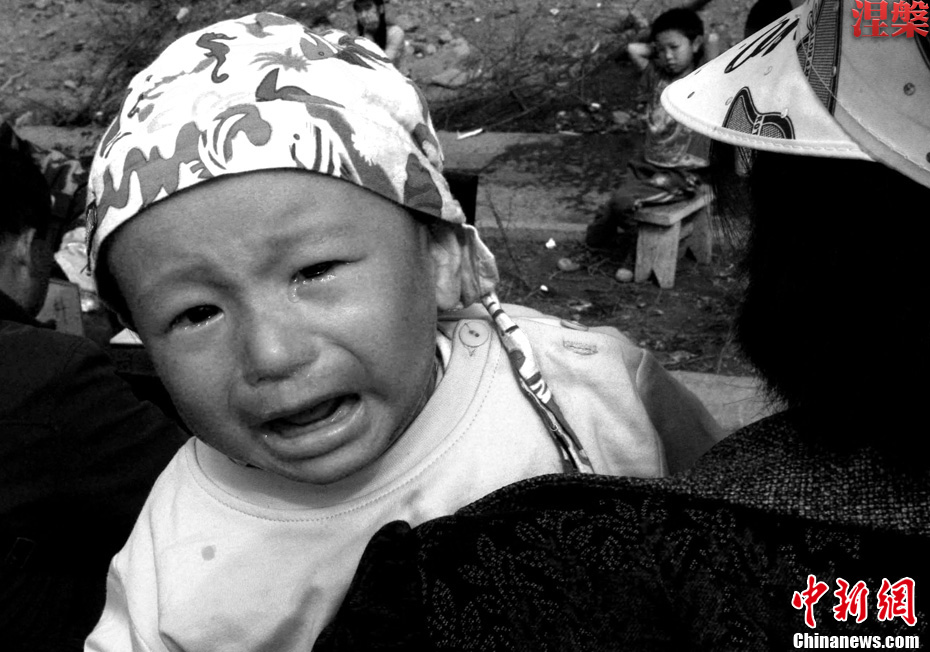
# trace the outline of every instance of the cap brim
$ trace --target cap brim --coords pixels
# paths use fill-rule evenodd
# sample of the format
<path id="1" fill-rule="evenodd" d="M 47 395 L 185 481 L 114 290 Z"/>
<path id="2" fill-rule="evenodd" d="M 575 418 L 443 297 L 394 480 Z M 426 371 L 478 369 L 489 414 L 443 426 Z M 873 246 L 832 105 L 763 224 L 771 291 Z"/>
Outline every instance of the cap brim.
<path id="1" fill-rule="evenodd" d="M 662 95 L 662 104 L 673 118 L 693 130 L 728 144 L 756 149 L 813 156 L 879 161 L 930 187 L 930 66 L 922 51 L 930 49 L 928 38 L 854 36 L 853 1 L 824 0 L 805 3 L 682 79 L 671 84 Z"/>
<path id="2" fill-rule="evenodd" d="M 798 7 L 681 80 L 670 85 L 662 95 L 663 106 L 675 120 L 716 140 L 739 146 L 778 152 L 860 159 L 870 158 L 839 126 L 815 94 L 803 73 L 795 51 L 804 7 Z"/>

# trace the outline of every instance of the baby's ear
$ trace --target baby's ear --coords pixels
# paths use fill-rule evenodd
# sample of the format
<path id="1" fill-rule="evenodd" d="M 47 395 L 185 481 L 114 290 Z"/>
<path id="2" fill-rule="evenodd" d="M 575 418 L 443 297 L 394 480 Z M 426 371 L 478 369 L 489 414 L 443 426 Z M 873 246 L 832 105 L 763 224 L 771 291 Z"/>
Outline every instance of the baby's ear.
<path id="1" fill-rule="evenodd" d="M 429 226 L 429 247 L 432 260 L 435 283 L 437 307 L 440 311 L 451 310 L 461 307 L 461 279 L 463 251 L 454 225 L 440 222 Z"/>

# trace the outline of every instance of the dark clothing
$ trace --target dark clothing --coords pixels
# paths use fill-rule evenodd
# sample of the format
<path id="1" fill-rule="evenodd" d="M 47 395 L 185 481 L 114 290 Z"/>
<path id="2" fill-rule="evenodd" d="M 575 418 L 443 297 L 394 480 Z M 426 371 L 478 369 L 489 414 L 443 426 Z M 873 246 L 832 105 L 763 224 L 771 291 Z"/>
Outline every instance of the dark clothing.
<path id="1" fill-rule="evenodd" d="M 371 542 L 340 613 L 319 639 L 314 651 L 349 650 L 794 650 L 797 636 L 888 636 L 927 636 L 930 603 L 916 587 L 930 585 L 930 472 L 896 465 L 871 448 L 832 451 L 800 438 L 793 415 L 780 414 L 752 425 L 718 443 L 689 473 L 656 481 L 605 477 L 549 476 L 511 485 L 453 515 L 413 528 L 397 521 L 384 527 Z M 868 589 L 866 618 L 857 624 L 855 611 L 843 622 L 835 617 L 840 577 L 852 587 L 862 580 Z M 880 611 L 883 578 L 894 584 L 910 577 L 917 592 L 895 602 L 901 613 Z M 805 609 L 792 606 L 795 592 L 805 593 L 810 574 L 827 589 L 813 607 L 816 628 L 805 625 Z M 904 622 L 907 606 L 914 607 L 915 625 Z"/>
<path id="2" fill-rule="evenodd" d="M 8 122 L 0 122 L 0 149 L 23 152 L 32 160 L 45 177 L 50 196 L 53 221 L 68 228 L 82 217 L 86 200 L 87 172 L 81 161 L 66 156 L 55 150 L 46 149 L 19 137 Z"/>
<path id="3" fill-rule="evenodd" d="M 188 436 L 151 404 L 139 402 L 105 355 L 92 341 L 42 328 L 6 295 L 0 292 L 0 649 L 6 651 L 79 650 L 99 617 L 104 604 L 107 569 L 111 557 L 122 547 L 155 479 Z"/>
<path id="4" fill-rule="evenodd" d="M 597 249 L 616 249 L 629 255 L 636 236 L 634 215 L 642 207 L 672 203 L 686 200 L 703 191 L 702 186 L 707 174 L 699 170 L 688 170 L 659 167 L 641 160 L 631 160 L 621 183 L 586 230 L 585 241 L 587 246 Z M 618 229 L 622 230 L 624 234 L 618 234 Z"/>

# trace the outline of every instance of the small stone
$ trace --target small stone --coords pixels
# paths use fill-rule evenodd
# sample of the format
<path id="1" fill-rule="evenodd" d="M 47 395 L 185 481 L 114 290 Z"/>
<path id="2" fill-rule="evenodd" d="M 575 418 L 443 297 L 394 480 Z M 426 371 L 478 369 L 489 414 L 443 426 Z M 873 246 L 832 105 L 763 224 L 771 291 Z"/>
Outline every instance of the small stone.
<path id="1" fill-rule="evenodd" d="M 545 244 L 545 248 L 550 250 L 555 248 L 557 246 L 555 240 L 551 237 Z"/>
<path id="2" fill-rule="evenodd" d="M 471 55 L 471 47 L 466 39 L 460 37 L 450 41 L 447 47 L 451 48 L 456 57 L 460 59 L 463 59 Z"/>
<path id="3" fill-rule="evenodd" d="M 629 124 L 632 120 L 632 116 L 629 112 L 621 110 L 611 112 L 611 117 L 614 123 L 619 126 L 625 126 Z"/>
<path id="4" fill-rule="evenodd" d="M 580 265 L 574 261 L 569 258 L 565 257 L 561 258 L 557 261 L 557 265 L 560 270 L 567 272 L 571 272 L 576 271 L 580 269 Z"/>
<path id="5" fill-rule="evenodd" d="M 633 280 L 634 275 L 632 271 L 626 268 L 621 267 L 616 271 L 615 276 L 616 280 L 622 283 L 627 283 Z"/>
<path id="6" fill-rule="evenodd" d="M 695 354 L 688 351 L 682 350 L 678 350 L 669 354 L 669 362 L 673 364 L 678 364 L 696 357 Z"/>

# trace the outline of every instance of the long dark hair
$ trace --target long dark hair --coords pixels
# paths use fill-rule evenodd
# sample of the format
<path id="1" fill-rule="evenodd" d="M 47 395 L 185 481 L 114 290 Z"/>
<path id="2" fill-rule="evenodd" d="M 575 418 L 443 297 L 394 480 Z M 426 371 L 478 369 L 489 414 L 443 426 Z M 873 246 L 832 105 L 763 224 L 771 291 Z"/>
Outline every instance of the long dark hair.
<path id="1" fill-rule="evenodd" d="M 368 7 L 375 7 L 379 17 L 379 22 L 375 34 L 374 41 L 382 49 L 386 48 L 387 42 L 387 27 L 386 14 L 384 4 L 384 0 L 354 0 L 353 5 L 353 9 L 356 13 Z M 357 31 L 360 36 L 365 36 L 365 31 L 361 21 L 357 21 Z"/>
<path id="2" fill-rule="evenodd" d="M 732 224 L 740 222 L 750 230 L 743 267 L 748 283 L 736 326 L 737 338 L 744 354 L 757 368 L 773 395 L 806 419 L 808 436 L 841 447 L 869 443 L 888 449 L 913 450 L 915 414 L 922 416 L 927 383 L 917 375 L 930 364 L 930 319 L 924 305 L 929 276 L 925 251 L 930 231 L 930 220 L 926 220 L 930 189 L 881 164 L 857 160 L 843 160 L 741 150 L 715 143 L 711 156 L 718 210 Z M 740 168 L 749 172 L 742 177 L 733 171 Z"/>

